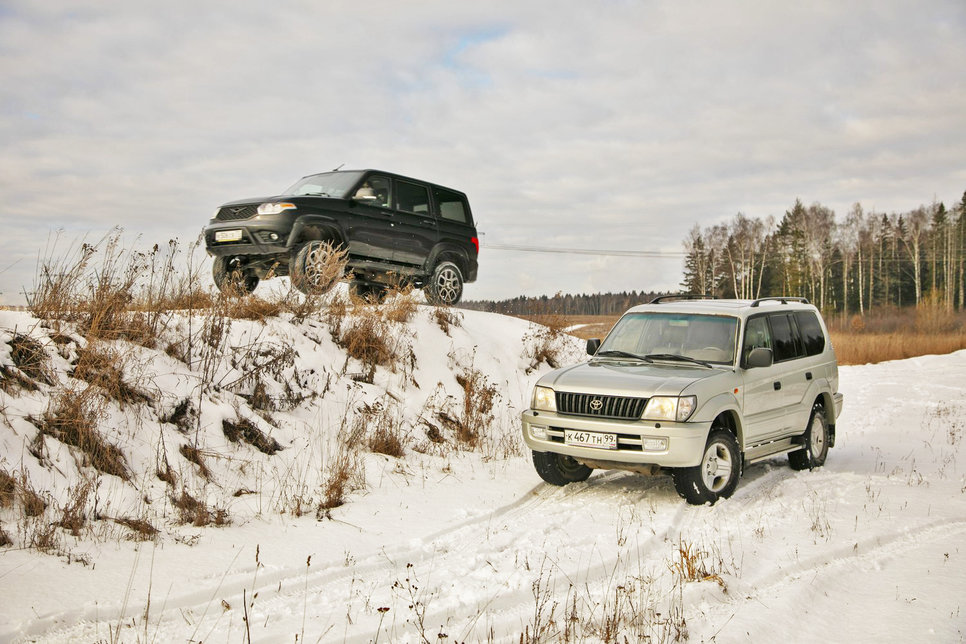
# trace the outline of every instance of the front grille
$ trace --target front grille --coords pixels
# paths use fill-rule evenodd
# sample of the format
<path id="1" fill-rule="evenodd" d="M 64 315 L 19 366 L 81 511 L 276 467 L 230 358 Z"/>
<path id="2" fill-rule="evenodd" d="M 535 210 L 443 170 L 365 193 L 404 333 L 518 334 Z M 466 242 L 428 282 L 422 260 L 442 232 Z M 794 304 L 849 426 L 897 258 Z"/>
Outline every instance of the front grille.
<path id="1" fill-rule="evenodd" d="M 594 417 L 628 420 L 637 420 L 641 417 L 648 398 L 640 398 L 617 396 L 556 392 L 556 404 L 558 413 Z"/>
<path id="2" fill-rule="evenodd" d="M 253 217 L 257 212 L 257 205 L 243 205 L 241 206 L 228 206 L 220 208 L 215 218 L 222 221 L 230 221 L 247 219 Z"/>

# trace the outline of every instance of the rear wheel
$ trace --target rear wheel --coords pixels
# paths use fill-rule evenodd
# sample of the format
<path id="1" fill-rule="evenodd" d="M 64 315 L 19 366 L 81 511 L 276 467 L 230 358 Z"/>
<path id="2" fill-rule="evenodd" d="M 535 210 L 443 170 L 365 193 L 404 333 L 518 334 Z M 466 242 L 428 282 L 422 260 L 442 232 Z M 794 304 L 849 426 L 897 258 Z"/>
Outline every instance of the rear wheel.
<path id="1" fill-rule="evenodd" d="M 535 468 L 540 477 L 548 483 L 559 486 L 563 486 L 570 483 L 584 481 L 590 476 L 593 470 L 568 456 L 549 452 L 542 452 L 532 451 L 532 457 Z"/>
<path id="2" fill-rule="evenodd" d="M 730 431 L 718 427 L 711 430 L 701 463 L 695 467 L 674 469 L 672 475 L 676 490 L 680 496 L 693 505 L 714 504 L 718 499 L 730 497 L 736 489 L 741 472 L 741 457 L 735 437 Z"/>
<path id="3" fill-rule="evenodd" d="M 458 266 L 450 261 L 443 261 L 435 267 L 430 281 L 424 288 L 427 301 L 431 304 L 439 306 L 449 306 L 457 304 L 461 299 L 463 288 L 463 276 Z"/>
<path id="4" fill-rule="evenodd" d="M 823 465 L 827 457 L 829 446 L 829 433 L 824 411 L 824 406 L 820 403 L 816 403 L 812 409 L 807 429 L 804 435 L 804 448 L 788 454 L 789 466 L 795 470 L 812 469 Z"/>
<path id="5" fill-rule="evenodd" d="M 219 256 L 214 258 L 212 269 L 212 274 L 214 282 L 219 291 L 227 291 L 232 294 L 247 295 L 253 292 L 259 283 L 259 278 L 254 272 L 240 267 L 236 259 L 231 257 Z"/>
<path id="6" fill-rule="evenodd" d="M 321 295 L 332 289 L 344 275 L 344 253 L 340 253 L 330 241 L 311 240 L 303 244 L 296 253 L 290 265 L 289 273 L 292 285 L 298 290 L 307 295 Z"/>

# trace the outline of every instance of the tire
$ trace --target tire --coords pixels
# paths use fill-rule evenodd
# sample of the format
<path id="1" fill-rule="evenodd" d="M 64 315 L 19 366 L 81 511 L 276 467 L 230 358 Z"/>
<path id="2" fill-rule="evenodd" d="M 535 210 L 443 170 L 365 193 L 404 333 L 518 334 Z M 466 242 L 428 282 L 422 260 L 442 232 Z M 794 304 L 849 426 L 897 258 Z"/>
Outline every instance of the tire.
<path id="1" fill-rule="evenodd" d="M 303 244 L 296 253 L 290 265 L 289 273 L 292 286 L 306 295 L 321 295 L 331 290 L 342 278 L 342 274 L 331 274 L 330 264 L 337 251 L 334 245 L 328 241 L 311 240 Z"/>
<path id="2" fill-rule="evenodd" d="M 532 451 L 532 458 L 536 471 L 545 482 L 558 486 L 563 486 L 571 483 L 585 481 L 591 474 L 593 470 L 568 456 L 554 453 Z"/>
<path id="3" fill-rule="evenodd" d="M 255 273 L 249 270 L 243 270 L 232 266 L 233 258 L 219 256 L 214 258 L 212 269 L 212 276 L 215 284 L 219 291 L 228 291 L 232 294 L 247 295 L 253 292 L 259 283 L 259 278 Z"/>
<path id="4" fill-rule="evenodd" d="M 460 301 L 463 290 L 463 276 L 458 266 L 450 261 L 441 261 L 433 271 L 431 280 L 424 288 L 426 298 L 429 303 L 436 306 L 451 306 L 456 304 Z"/>
<path id="5" fill-rule="evenodd" d="M 377 304 L 383 302 L 387 293 L 387 288 L 381 285 L 354 280 L 349 283 L 349 292 L 351 297 L 360 299 L 364 301 Z"/>
<path id="6" fill-rule="evenodd" d="M 813 407 L 804 437 L 804 448 L 788 453 L 788 460 L 791 468 L 798 471 L 817 468 L 823 465 L 828 454 L 830 438 L 823 405 L 817 402 Z"/>
<path id="7" fill-rule="evenodd" d="M 673 469 L 672 476 L 677 493 L 691 505 L 714 504 L 718 499 L 730 497 L 736 489 L 741 473 L 741 456 L 735 436 L 729 430 L 713 427 L 708 439 L 701 463 L 694 467 Z"/>

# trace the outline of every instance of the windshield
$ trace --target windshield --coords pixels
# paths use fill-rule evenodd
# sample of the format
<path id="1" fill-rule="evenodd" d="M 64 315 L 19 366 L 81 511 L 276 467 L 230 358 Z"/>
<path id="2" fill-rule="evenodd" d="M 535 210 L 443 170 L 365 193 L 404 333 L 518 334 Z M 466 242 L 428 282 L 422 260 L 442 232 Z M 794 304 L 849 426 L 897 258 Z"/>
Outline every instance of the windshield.
<path id="1" fill-rule="evenodd" d="M 732 317 L 694 314 L 643 312 L 628 314 L 621 318 L 601 345 L 597 355 L 616 352 L 610 355 L 627 354 L 642 357 L 680 356 L 709 363 L 734 364 L 738 320 Z"/>
<path id="2" fill-rule="evenodd" d="M 304 177 L 282 193 L 282 196 L 314 195 L 338 198 L 346 198 L 350 189 L 356 185 L 362 176 L 362 172 L 328 172 Z"/>

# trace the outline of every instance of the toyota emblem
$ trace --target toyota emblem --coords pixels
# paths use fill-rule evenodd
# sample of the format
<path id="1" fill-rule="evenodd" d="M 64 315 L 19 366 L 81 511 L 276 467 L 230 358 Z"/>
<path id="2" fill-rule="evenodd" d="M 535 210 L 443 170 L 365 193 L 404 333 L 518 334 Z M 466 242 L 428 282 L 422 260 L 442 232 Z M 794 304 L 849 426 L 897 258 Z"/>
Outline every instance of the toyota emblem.
<path id="1" fill-rule="evenodd" d="M 590 410 L 596 412 L 600 412 L 603 406 L 603 401 L 599 398 L 595 398 L 589 404 Z"/>

